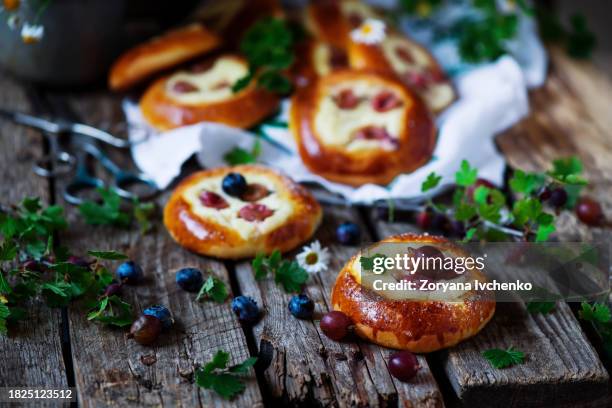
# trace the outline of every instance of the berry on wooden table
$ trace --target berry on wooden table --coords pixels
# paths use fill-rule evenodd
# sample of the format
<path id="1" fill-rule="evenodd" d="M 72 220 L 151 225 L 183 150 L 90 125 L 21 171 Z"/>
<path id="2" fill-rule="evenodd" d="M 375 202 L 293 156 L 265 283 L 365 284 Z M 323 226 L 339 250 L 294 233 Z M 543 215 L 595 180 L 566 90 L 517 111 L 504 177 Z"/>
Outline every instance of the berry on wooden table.
<path id="1" fill-rule="evenodd" d="M 337 341 L 341 340 L 349 334 L 349 330 L 353 323 L 347 315 L 342 312 L 338 311 L 331 311 L 323 316 L 320 322 L 320 327 L 324 334 L 331 339 Z"/>
<path id="2" fill-rule="evenodd" d="M 292 297 L 288 305 L 289 310 L 293 316 L 297 318 L 304 319 L 308 319 L 312 318 L 314 310 L 314 303 L 307 295 L 301 294 Z"/>
<path id="3" fill-rule="evenodd" d="M 407 382 L 415 376 L 420 367 L 417 359 L 415 355 L 408 351 L 401 351 L 390 355 L 388 366 L 390 372 L 394 377 L 403 382 Z"/>
<path id="4" fill-rule="evenodd" d="M 174 321 L 170 312 L 166 306 L 160 305 L 154 305 L 149 307 L 144 310 L 143 314 L 155 317 L 161 321 L 163 330 L 167 330 L 173 325 Z"/>
<path id="5" fill-rule="evenodd" d="M 246 296 L 237 296 L 232 301 L 232 309 L 238 317 L 239 321 L 245 323 L 250 324 L 254 324 L 259 318 L 260 311 L 258 306 L 256 302 L 253 298 Z"/>
<path id="6" fill-rule="evenodd" d="M 359 244 L 361 237 L 361 232 L 360 228 L 357 224 L 350 222 L 344 222 L 337 227 L 336 233 L 337 239 L 341 244 L 348 245 L 355 245 Z"/>
<path id="7" fill-rule="evenodd" d="M 559 187 L 555 189 L 551 192 L 549 200 L 548 200 L 551 205 L 555 207 L 561 207 L 565 205 L 567 201 L 568 197 L 567 193 L 564 188 Z"/>
<path id="8" fill-rule="evenodd" d="M 136 284 L 142 279 L 143 275 L 143 270 L 138 264 L 133 261 L 128 261 L 119 265 L 116 271 L 117 278 L 120 282 L 132 285 Z"/>
<path id="9" fill-rule="evenodd" d="M 245 178 L 241 174 L 237 173 L 229 173 L 223 178 L 222 183 L 222 188 L 225 193 L 231 196 L 235 197 L 239 197 L 244 194 L 247 190 L 248 186 Z"/>
<path id="10" fill-rule="evenodd" d="M 584 223 L 588 225 L 594 226 L 602 224 L 604 220 L 604 216 L 602 208 L 600 203 L 588 197 L 582 197 L 578 202 L 575 209 L 578 218 Z"/>
<path id="11" fill-rule="evenodd" d="M 176 274 L 176 282 L 183 290 L 191 292 L 198 292 L 202 286 L 204 282 L 202 272 L 198 269 L 189 267 L 180 269 Z"/>
<path id="12" fill-rule="evenodd" d="M 162 329 L 162 322 L 157 318 L 150 315 L 141 315 L 138 319 L 133 322 L 128 337 L 133 339 L 141 345 L 150 345 L 156 341 Z"/>
<path id="13" fill-rule="evenodd" d="M 416 222 L 417 226 L 423 230 L 427 230 L 429 229 L 431 225 L 432 217 L 431 213 L 428 211 L 420 211 L 416 216 Z"/>

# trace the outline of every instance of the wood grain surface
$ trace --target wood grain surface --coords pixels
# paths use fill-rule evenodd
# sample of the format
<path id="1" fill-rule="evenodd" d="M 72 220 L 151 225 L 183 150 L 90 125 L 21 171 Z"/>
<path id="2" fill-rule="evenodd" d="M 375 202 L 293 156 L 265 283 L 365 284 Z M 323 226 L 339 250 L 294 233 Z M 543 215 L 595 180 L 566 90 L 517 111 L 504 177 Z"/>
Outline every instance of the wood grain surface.
<path id="1" fill-rule="evenodd" d="M 50 309 L 36 300 L 28 306 L 28 319 L 10 328 L 8 337 L 0 336 L 0 387 L 11 386 L 47 386 L 64 389 L 68 384 L 62 353 L 62 322 L 60 309 Z M 47 180 L 33 175 L 32 170 L 33 160 L 43 155 L 43 142 L 40 136 L 17 125 L 12 124 L 4 120 L 0 120 L 0 206 L 6 207 L 19 202 L 26 196 L 37 196 L 45 203 L 50 203 L 49 185 Z M 0 108 L 28 111 L 30 107 L 24 87 L 0 74 Z"/>

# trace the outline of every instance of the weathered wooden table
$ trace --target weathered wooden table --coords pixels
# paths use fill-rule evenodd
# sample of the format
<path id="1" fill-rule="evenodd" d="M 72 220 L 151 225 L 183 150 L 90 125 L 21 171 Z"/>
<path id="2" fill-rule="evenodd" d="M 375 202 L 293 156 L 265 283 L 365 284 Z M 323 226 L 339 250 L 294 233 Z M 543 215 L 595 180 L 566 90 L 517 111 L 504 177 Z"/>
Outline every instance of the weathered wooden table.
<path id="1" fill-rule="evenodd" d="M 81 406 L 255 406 L 283 404 L 318 404 L 326 406 L 450 406 L 462 403 L 466 406 L 610 406 L 609 375 L 597 351 L 598 341 L 587 327 L 582 327 L 570 305 L 561 304 L 550 315 L 529 315 L 521 305 L 500 304 L 493 320 L 479 335 L 449 350 L 418 357 L 422 368 L 413 382 L 401 383 L 390 376 L 385 365 L 390 350 L 364 342 L 337 343 L 322 335 L 317 322 L 296 320 L 287 311 L 288 296 L 270 281 L 255 282 L 249 263 L 222 262 L 194 255 L 174 244 L 158 220 L 156 232 L 141 237 L 137 231 L 85 226 L 74 208 L 66 207 L 73 227 L 60 241 L 78 253 L 94 248 L 123 250 L 142 265 L 148 280 L 125 294 L 137 311 L 157 302 L 168 306 L 178 320 L 177 327 L 153 347 L 144 347 L 126 339 L 124 330 L 113 330 L 88 322 L 78 304 L 67 309 L 49 309 L 39 303 L 31 304 L 32 317 L 12 330 L 9 337 L 0 337 L 0 386 L 76 387 Z M 589 193 L 601 201 L 611 220 L 612 200 L 612 83 L 588 63 L 577 63 L 553 48 L 551 73 L 545 86 L 531 94 L 532 115 L 498 138 L 498 145 L 512 166 L 530 170 L 546 168 L 553 158 L 575 154 L 583 159 L 591 185 Z M 102 91 L 63 93 L 30 87 L 0 75 L 0 107 L 63 116 L 96 125 L 123 121 L 118 97 Z M 14 203 L 26 196 L 38 196 L 48 203 L 64 204 L 61 194 L 62 180 L 52 183 L 31 174 L 32 161 L 46 149 L 39 136 L 21 127 L 0 121 L 0 203 Z M 358 248 L 336 245 L 333 233 L 337 224 L 348 219 L 362 224 L 366 242 L 393 233 L 414 230 L 414 226 L 402 220 L 391 224 L 378 220 L 371 209 L 325 207 L 325 220 L 316 237 L 334 253 L 330 270 L 310 281 L 306 290 L 315 301 L 318 315 L 330 309 L 330 290 L 339 268 Z M 194 302 L 194 295 L 179 290 L 174 281 L 174 269 L 191 265 L 211 272 L 230 285 L 233 295 L 244 294 L 254 297 L 266 310 L 263 318 L 253 329 L 241 327 L 231 310 L 229 301 L 223 304 Z M 235 362 L 256 354 L 261 360 L 248 378 L 246 391 L 230 403 L 193 384 L 194 367 L 208 360 L 219 348 L 230 352 Z M 526 363 L 502 370 L 493 369 L 480 355 L 484 349 L 514 346 L 526 352 Z M 606 229 L 584 228 L 570 213 L 562 217 L 561 236 L 566 239 L 609 239 Z M 163 206 L 167 193 L 157 200 Z"/>

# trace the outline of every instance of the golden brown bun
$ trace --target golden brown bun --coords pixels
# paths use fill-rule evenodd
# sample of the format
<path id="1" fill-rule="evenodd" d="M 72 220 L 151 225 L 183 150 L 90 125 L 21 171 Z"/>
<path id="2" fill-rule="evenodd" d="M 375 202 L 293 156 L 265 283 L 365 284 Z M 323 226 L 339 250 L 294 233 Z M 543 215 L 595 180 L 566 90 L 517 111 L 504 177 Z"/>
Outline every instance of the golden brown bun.
<path id="1" fill-rule="evenodd" d="M 319 76 L 323 76 L 333 71 L 348 68 L 348 56 L 344 48 L 339 48 L 333 45 L 318 40 L 308 39 L 299 43 L 296 48 L 296 60 L 291 70 L 295 86 L 302 87 L 310 86 Z"/>
<path id="2" fill-rule="evenodd" d="M 341 70 L 320 78 L 311 86 L 297 89 L 292 99 L 289 121 L 290 129 L 296 141 L 300 155 L 305 165 L 313 172 L 329 180 L 356 186 L 368 183 L 387 185 L 399 174 L 411 172 L 426 163 L 430 158 L 435 145 L 435 127 L 429 112 L 418 96 L 393 75 L 351 70 Z M 349 150 L 347 146 L 355 142 L 358 136 L 351 136 L 349 141 L 343 145 L 325 143 L 321 142 L 334 136 L 335 131 L 327 131 L 324 136 L 317 128 L 317 115 L 325 114 L 320 108 L 326 98 L 337 98 L 330 90 L 347 84 L 347 89 L 352 88 L 352 81 L 362 81 L 378 88 L 389 90 L 402 101 L 401 112 L 401 127 L 393 142 L 397 144 L 391 150 L 379 148 L 373 149 Z M 338 121 L 351 124 L 355 121 L 342 119 L 338 116 Z M 366 99 L 359 103 L 371 104 L 374 100 Z"/>
<path id="3" fill-rule="evenodd" d="M 198 103 L 184 103 L 173 98 L 168 91 L 168 83 L 174 76 L 166 76 L 155 81 L 145 92 L 140 101 L 140 105 L 144 118 L 153 126 L 159 130 L 167 130 L 204 121 L 216 122 L 240 128 L 248 128 L 256 124 L 276 110 L 280 99 L 272 93 L 257 87 L 255 81 L 251 81 L 248 87 L 221 100 Z M 241 57 L 230 55 L 222 55 L 204 64 L 210 66 L 221 59 L 237 61 L 246 67 L 246 61 Z M 206 71 L 196 74 L 188 74 L 195 76 L 207 73 Z M 226 86 L 231 87 L 232 83 L 227 83 Z M 201 90 L 200 93 L 206 93 L 206 90 Z"/>
<path id="4" fill-rule="evenodd" d="M 347 51 L 350 67 L 358 69 L 367 69 L 396 74 L 399 78 L 418 93 L 430 109 L 434 112 L 439 112 L 452 103 L 456 96 L 453 86 L 436 60 L 426 49 L 417 43 L 398 33 L 390 31 L 381 44 L 366 44 L 349 41 Z"/>
<path id="5" fill-rule="evenodd" d="M 196 23 L 166 33 L 154 38 L 127 51 L 114 63 L 110 71 L 108 82 L 111 89 L 117 91 L 126 89 L 148 78 L 154 74 L 177 65 L 219 47 L 220 41 L 219 37 L 208 30 L 200 24 Z"/>
<path id="6" fill-rule="evenodd" d="M 396 349 L 402 349 L 418 353 L 424 353 L 450 347 L 478 333 L 494 315 L 496 305 L 491 293 L 470 292 L 457 302 L 429 300 L 425 301 L 385 299 L 380 295 L 362 286 L 351 271 L 355 263 L 359 261 L 360 252 L 350 259 L 338 275 L 331 297 L 333 308 L 346 314 L 355 323 L 355 330 L 358 335 L 377 344 Z M 445 238 L 410 234 L 402 234 L 386 238 L 381 242 L 402 242 L 452 245 Z M 479 272 L 474 271 L 478 276 L 479 281 L 483 282 L 484 276 Z"/>
<path id="7" fill-rule="evenodd" d="M 310 192 L 290 179 L 266 167 L 255 165 L 244 165 L 233 167 L 225 167 L 197 172 L 184 180 L 176 187 L 164 209 L 164 223 L 171 236 L 182 246 L 200 254 L 227 259 L 235 259 L 252 257 L 259 253 L 269 254 L 276 249 L 282 252 L 289 251 L 311 238 L 321 221 L 322 209 Z M 270 194 L 255 201 L 247 201 L 229 196 L 223 192 L 220 185 L 222 178 L 230 172 L 243 174 L 250 186 L 256 182 L 262 185 L 268 184 Z M 200 184 L 207 181 L 213 184 L 202 188 L 207 191 L 214 189 L 230 206 L 221 210 L 211 209 L 204 209 L 210 212 L 205 215 L 195 213 L 203 210 L 204 205 L 199 201 L 200 208 L 194 208 L 190 201 L 190 191 L 201 195 Z M 246 221 L 239 215 L 245 206 L 261 204 L 275 213 L 263 220 L 257 221 Z M 248 236 L 243 235 L 251 225 L 253 229 Z M 237 230 L 243 226 L 243 231 Z"/>

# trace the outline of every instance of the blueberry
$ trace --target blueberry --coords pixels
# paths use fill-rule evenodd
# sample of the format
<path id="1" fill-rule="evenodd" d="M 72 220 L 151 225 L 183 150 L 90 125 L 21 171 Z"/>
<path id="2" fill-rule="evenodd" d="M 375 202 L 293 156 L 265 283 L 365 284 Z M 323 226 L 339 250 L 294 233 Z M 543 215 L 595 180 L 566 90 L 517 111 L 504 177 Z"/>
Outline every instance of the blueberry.
<path id="1" fill-rule="evenodd" d="M 237 296 L 232 301 L 232 309 L 238 317 L 239 321 L 250 324 L 254 324 L 258 320 L 259 316 L 259 309 L 255 300 L 250 297 L 246 296 Z"/>
<path id="2" fill-rule="evenodd" d="M 143 275 L 143 270 L 139 265 L 132 261 L 128 261 L 123 263 L 117 268 L 116 273 L 118 280 L 121 282 L 129 284 L 136 284 L 142 279 Z"/>
<path id="3" fill-rule="evenodd" d="M 356 245 L 360 242 L 361 234 L 360 228 L 357 224 L 350 222 L 344 222 L 338 226 L 336 232 L 337 240 L 341 243 L 345 245 Z"/>
<path id="4" fill-rule="evenodd" d="M 163 329 L 166 330 L 170 328 L 173 325 L 174 321 L 170 312 L 165 306 L 161 305 L 154 305 L 149 307 L 144 310 L 143 314 L 146 315 L 152 316 L 157 318 L 161 321 Z"/>
<path id="5" fill-rule="evenodd" d="M 568 197 L 568 195 L 564 188 L 556 188 L 556 189 L 552 191 L 549 200 L 549 202 L 552 206 L 557 207 L 561 207 L 565 205 L 567 201 Z"/>
<path id="6" fill-rule="evenodd" d="M 289 310 L 293 316 L 297 318 L 304 319 L 311 319 L 313 315 L 314 307 L 314 303 L 307 295 L 301 294 L 292 297 L 288 305 Z"/>
<path id="7" fill-rule="evenodd" d="M 179 270 L 176 274 L 176 284 L 184 290 L 191 292 L 195 292 L 199 291 L 203 284 L 203 278 L 202 273 L 199 269 L 193 268 L 184 268 Z"/>
<path id="8" fill-rule="evenodd" d="M 229 173 L 223 178 L 222 183 L 222 188 L 225 193 L 231 196 L 238 197 L 244 194 L 247 190 L 247 183 L 245 179 L 241 174 L 237 173 Z"/>

